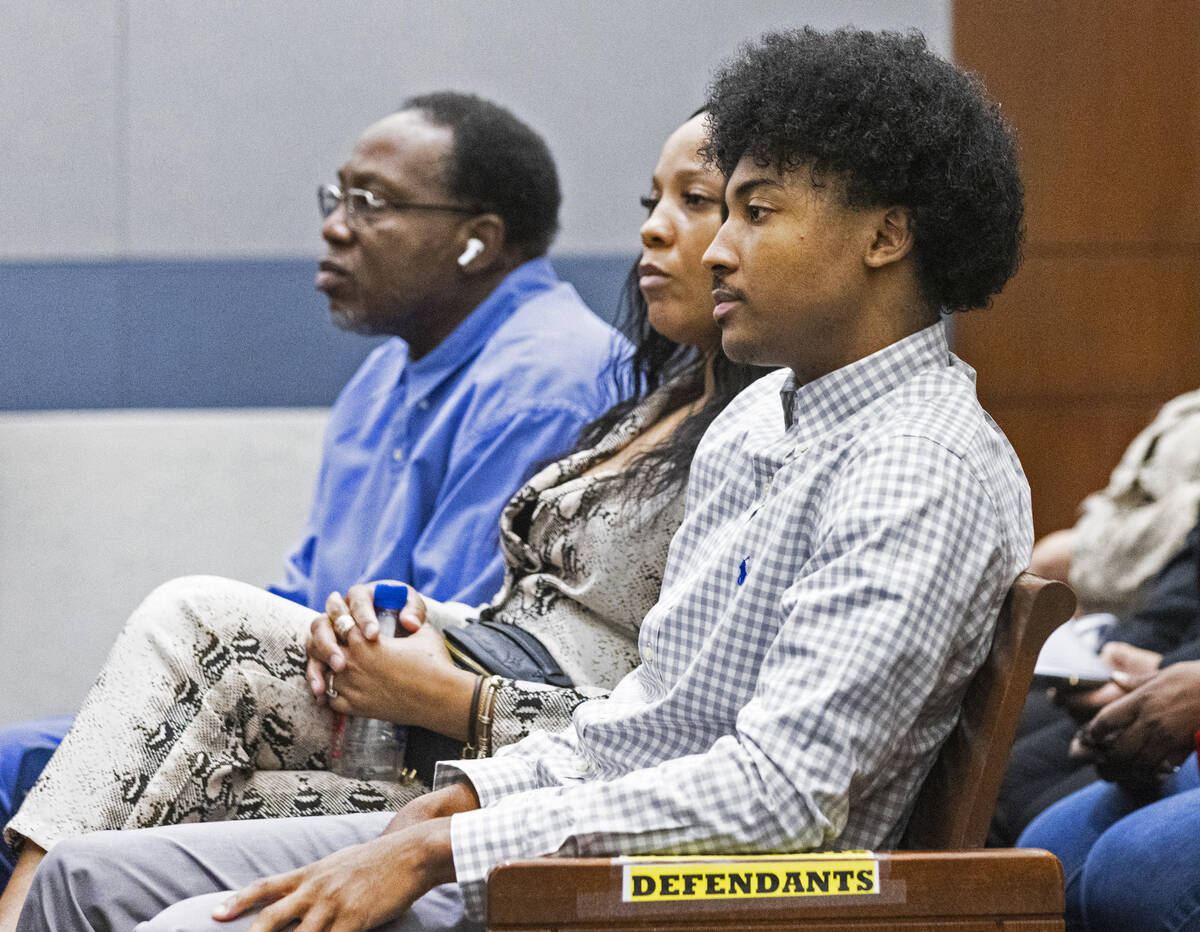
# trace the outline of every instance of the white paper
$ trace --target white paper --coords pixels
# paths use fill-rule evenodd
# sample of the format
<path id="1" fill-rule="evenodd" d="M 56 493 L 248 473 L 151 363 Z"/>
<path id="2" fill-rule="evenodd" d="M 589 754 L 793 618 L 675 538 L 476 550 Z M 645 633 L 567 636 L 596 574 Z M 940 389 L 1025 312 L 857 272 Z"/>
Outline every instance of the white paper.
<path id="1" fill-rule="evenodd" d="M 1104 617 L 1092 615 L 1068 622 L 1051 633 L 1040 652 L 1034 672 L 1035 676 L 1075 680 L 1109 680 L 1114 670 L 1097 654 L 1099 629 L 1116 620 L 1110 616 Z"/>

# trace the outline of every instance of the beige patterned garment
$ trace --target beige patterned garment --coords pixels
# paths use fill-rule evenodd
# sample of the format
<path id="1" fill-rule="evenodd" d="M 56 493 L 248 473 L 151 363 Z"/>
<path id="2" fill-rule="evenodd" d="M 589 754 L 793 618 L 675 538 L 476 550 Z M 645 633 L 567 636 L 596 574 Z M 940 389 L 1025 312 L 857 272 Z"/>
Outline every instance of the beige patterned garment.
<path id="1" fill-rule="evenodd" d="M 1186 535 L 1196 522 L 1200 498 L 1200 391 L 1193 391 L 1172 399 L 1130 444 L 1104 490 L 1088 496 L 1081 505 L 1081 515 L 1074 528 L 1070 582 L 1077 592 L 1081 608 L 1090 612 L 1111 612 L 1121 616 L 1136 608 L 1142 585 L 1182 548 Z"/>
<path id="2" fill-rule="evenodd" d="M 29 837 L 46 850 L 63 839 L 90 831 L 144 827 L 182 822 L 349 813 L 393 809 L 428 789 L 424 785 L 346 779 L 328 772 L 332 713 L 314 704 L 305 677 L 303 639 L 315 612 L 254 587 L 222 578 L 197 576 L 172 581 L 154 591 L 130 617 L 64 741 L 4 833 L 11 845 Z M 608 689 L 637 663 L 636 642 L 639 622 L 657 598 L 669 541 L 682 518 L 684 489 L 643 501 L 614 493 L 612 484 L 581 473 L 623 447 L 660 416 L 663 394 L 648 399 L 597 446 L 542 469 L 513 499 L 501 519 L 507 576 L 500 594 L 481 614 L 527 628 L 540 638 L 580 688 L 566 689 L 506 681 L 497 695 L 493 747 L 508 745 L 533 730 L 564 728 L 577 704 Z M 437 624 L 461 624 L 482 610 L 434 603 L 430 620 Z"/>
<path id="3" fill-rule="evenodd" d="M 315 704 L 305 680 L 303 638 L 314 612 L 245 583 L 198 575 L 172 581 L 153 591 L 127 621 L 72 727 L 5 832 L 10 845 L 28 837 L 47 850 L 63 839 L 90 831 L 144 827 L 181 822 L 369 811 L 396 807 L 421 792 L 420 787 L 342 779 L 327 771 L 332 712 Z M 261 787 L 255 784 L 258 773 L 274 775 Z M 286 773 L 286 788 L 274 785 Z"/>

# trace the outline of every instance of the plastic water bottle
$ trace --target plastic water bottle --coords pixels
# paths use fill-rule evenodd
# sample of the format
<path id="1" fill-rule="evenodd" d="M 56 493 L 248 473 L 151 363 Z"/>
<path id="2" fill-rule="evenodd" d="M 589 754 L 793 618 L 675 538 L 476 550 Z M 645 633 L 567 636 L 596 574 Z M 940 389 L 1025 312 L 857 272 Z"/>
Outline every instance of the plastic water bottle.
<path id="1" fill-rule="evenodd" d="M 337 775 L 365 780 L 402 780 L 407 728 L 389 722 L 369 718 L 346 716 L 341 727 L 335 729 L 332 769 Z M 382 583 L 375 586 L 374 605 L 380 628 L 380 637 L 407 636 L 409 632 L 399 623 L 399 614 L 407 602 L 407 585 Z"/>

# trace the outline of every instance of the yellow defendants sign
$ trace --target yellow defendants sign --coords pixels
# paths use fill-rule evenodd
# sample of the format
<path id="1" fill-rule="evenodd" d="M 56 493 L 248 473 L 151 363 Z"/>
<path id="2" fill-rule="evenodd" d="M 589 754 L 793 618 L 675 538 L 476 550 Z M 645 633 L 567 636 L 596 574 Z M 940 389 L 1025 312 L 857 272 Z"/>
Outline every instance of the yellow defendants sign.
<path id="1" fill-rule="evenodd" d="M 638 902 L 844 895 L 877 895 L 879 891 L 878 862 L 869 851 L 745 857 L 623 858 L 623 901 Z"/>

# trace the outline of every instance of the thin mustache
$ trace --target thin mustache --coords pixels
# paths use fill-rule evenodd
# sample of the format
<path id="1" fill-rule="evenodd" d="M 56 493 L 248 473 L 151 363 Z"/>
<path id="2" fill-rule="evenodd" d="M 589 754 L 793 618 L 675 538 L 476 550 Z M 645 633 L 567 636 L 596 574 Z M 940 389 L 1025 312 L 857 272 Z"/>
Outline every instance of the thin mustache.
<path id="1" fill-rule="evenodd" d="M 729 286 L 725 284 L 722 277 L 714 274 L 712 291 L 714 299 L 717 303 L 727 301 L 744 300 L 744 294 L 741 290 Z"/>

